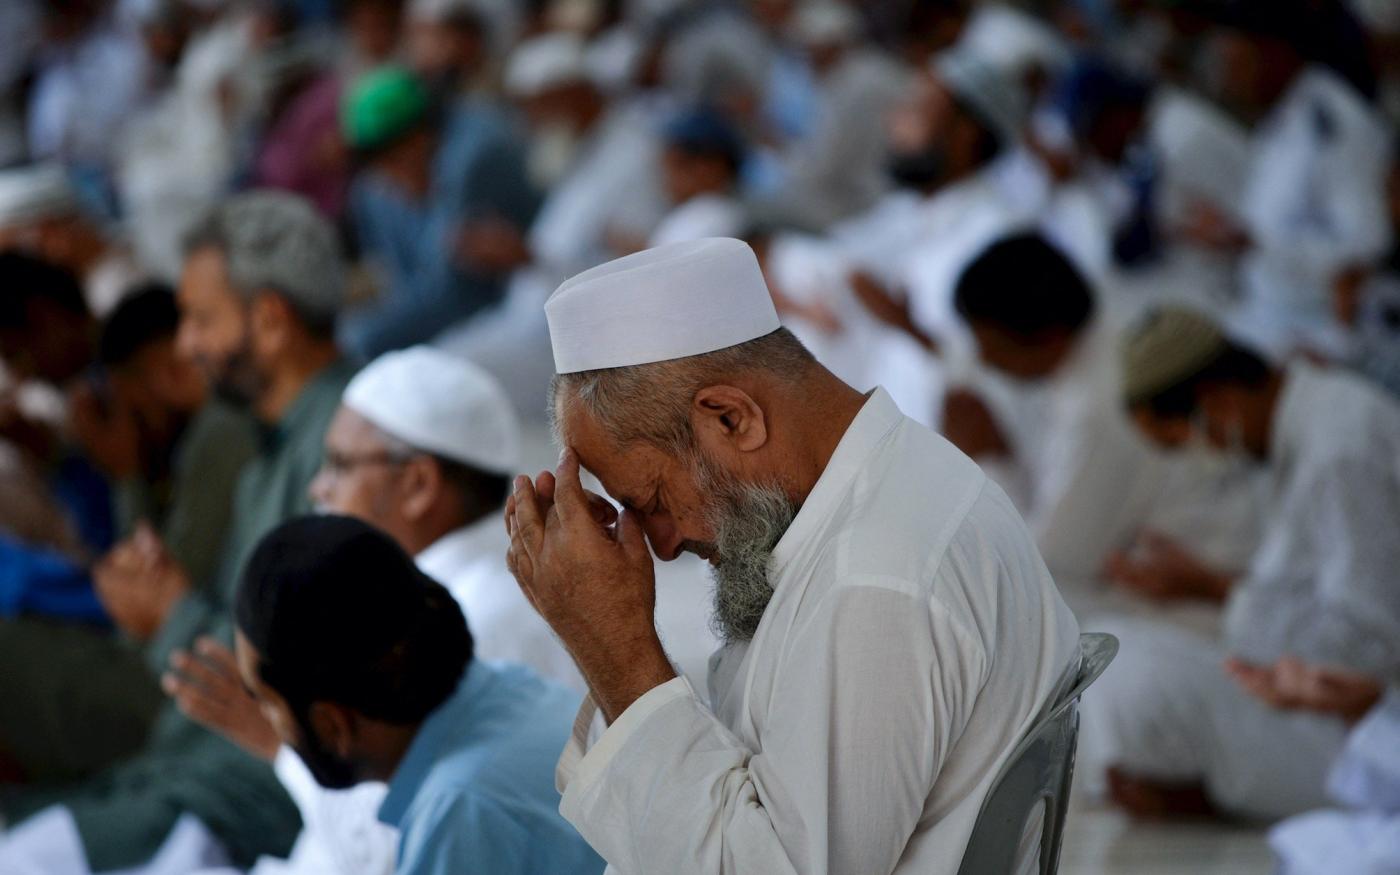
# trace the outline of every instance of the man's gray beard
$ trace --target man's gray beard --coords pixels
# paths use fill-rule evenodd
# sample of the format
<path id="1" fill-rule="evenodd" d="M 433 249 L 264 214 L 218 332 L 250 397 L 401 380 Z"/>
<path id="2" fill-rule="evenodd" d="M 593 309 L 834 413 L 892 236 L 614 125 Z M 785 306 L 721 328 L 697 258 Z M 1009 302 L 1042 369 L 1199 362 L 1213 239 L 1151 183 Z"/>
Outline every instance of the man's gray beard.
<path id="1" fill-rule="evenodd" d="M 769 572 L 773 551 L 797 515 L 798 507 L 778 484 L 757 485 L 742 483 L 702 460 L 696 465 L 701 489 L 712 494 L 714 502 L 706 512 L 707 520 L 715 534 L 715 556 L 712 573 L 715 584 L 712 629 L 726 643 L 751 640 L 773 595 Z"/>

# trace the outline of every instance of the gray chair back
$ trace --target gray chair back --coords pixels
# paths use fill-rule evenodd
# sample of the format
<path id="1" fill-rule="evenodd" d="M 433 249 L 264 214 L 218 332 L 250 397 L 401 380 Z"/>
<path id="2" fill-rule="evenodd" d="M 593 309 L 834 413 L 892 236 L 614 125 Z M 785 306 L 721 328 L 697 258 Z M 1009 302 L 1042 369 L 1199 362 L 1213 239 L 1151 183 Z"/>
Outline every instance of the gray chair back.
<path id="1" fill-rule="evenodd" d="M 1079 724 L 1078 703 L 1083 691 L 1099 677 L 1118 653 L 1118 641 L 1113 635 L 1094 633 L 1081 634 L 1079 669 L 1075 682 L 1031 728 L 998 774 L 977 818 L 958 875 L 1014 875 L 1018 854 L 1027 823 L 1039 803 L 1044 802 L 1039 861 L 1040 875 L 1054 875 L 1057 871 L 1075 760 Z"/>

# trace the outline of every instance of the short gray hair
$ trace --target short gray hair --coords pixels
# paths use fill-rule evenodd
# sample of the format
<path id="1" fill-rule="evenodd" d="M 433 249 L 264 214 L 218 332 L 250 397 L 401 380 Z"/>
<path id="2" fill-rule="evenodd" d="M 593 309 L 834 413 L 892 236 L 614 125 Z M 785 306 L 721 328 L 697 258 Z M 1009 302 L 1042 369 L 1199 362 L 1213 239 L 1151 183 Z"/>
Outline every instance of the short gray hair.
<path id="1" fill-rule="evenodd" d="M 579 404 L 599 423 L 610 438 L 620 444 L 647 443 L 675 455 L 684 455 L 695 446 L 690 419 L 690 406 L 697 392 L 707 386 L 716 385 L 745 372 L 759 371 L 796 383 L 803 379 L 815 363 L 813 355 L 784 327 L 757 339 L 709 353 L 656 363 L 556 375 L 550 388 L 549 413 L 555 434 L 558 439 L 562 404 Z"/>
<path id="2" fill-rule="evenodd" d="M 186 255 L 205 247 L 215 247 L 223 254 L 230 283 L 245 299 L 270 290 L 284 298 L 301 319 L 308 330 L 321 335 L 330 335 L 346 295 L 346 265 L 336 230 L 307 200 L 284 192 L 261 190 L 232 196 L 212 211 L 185 239 Z"/>

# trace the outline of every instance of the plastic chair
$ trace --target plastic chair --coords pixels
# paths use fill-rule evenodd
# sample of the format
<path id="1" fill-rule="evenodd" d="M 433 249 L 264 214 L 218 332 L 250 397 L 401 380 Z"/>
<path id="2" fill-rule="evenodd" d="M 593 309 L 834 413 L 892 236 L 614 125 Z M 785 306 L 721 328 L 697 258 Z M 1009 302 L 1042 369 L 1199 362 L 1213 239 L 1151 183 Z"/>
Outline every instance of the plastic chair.
<path id="1" fill-rule="evenodd" d="M 975 823 L 958 875 L 1012 875 L 1028 820 L 1039 802 L 1044 802 L 1039 871 L 1043 875 L 1054 875 L 1058 869 L 1067 806 L 1074 770 L 1079 724 L 1078 702 L 1083 692 L 1100 676 L 1118 653 L 1118 641 L 1113 635 L 1092 633 L 1080 635 L 1080 666 L 1075 682 L 1029 731 L 997 776 Z"/>

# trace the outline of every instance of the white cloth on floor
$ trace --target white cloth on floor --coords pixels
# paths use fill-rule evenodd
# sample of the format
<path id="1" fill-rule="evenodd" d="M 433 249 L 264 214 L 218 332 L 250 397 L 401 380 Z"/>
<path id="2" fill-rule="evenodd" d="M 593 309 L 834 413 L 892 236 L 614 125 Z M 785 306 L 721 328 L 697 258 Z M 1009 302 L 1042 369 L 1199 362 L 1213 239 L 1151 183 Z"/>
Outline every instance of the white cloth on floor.
<path id="1" fill-rule="evenodd" d="M 887 394 L 877 389 L 856 417 L 775 553 L 770 571 L 776 592 L 752 641 L 724 646 L 710 663 L 711 710 L 680 677 L 640 697 L 590 748 L 587 738 L 595 709 L 586 701 L 573 739 L 560 761 L 561 811 L 618 872 L 906 873 L 957 870 L 980 806 L 999 768 L 1053 693 L 1078 652 L 1078 629 L 1007 497 L 949 443 L 901 415 Z"/>

